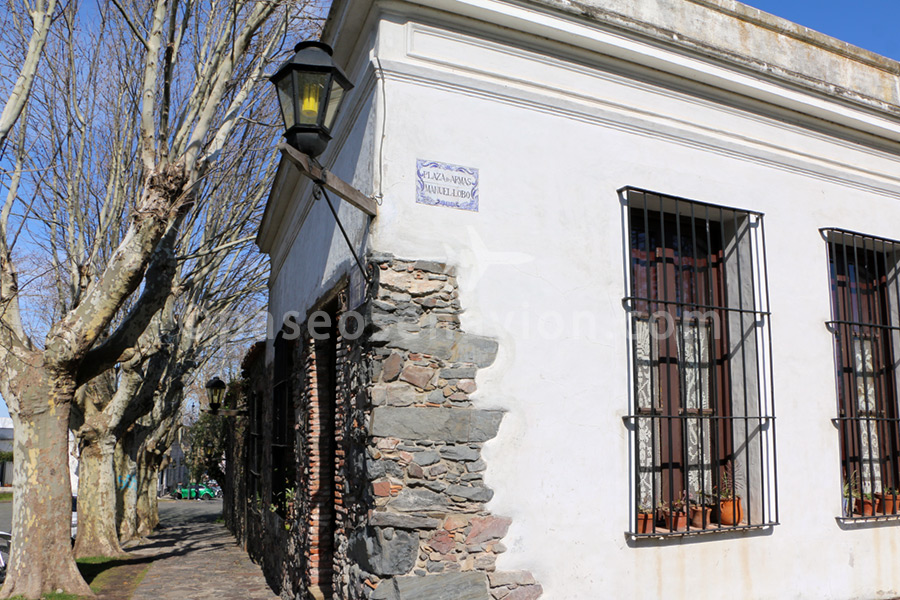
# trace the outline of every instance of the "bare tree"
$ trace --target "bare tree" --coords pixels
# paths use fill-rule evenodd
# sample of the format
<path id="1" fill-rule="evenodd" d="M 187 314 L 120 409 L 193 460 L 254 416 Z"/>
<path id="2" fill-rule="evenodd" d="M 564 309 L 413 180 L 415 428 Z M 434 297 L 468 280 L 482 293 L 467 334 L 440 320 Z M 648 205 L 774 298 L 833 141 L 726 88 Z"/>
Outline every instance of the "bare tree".
<path id="1" fill-rule="evenodd" d="M 45 592 L 61 589 L 71 594 L 92 595 L 74 564 L 68 528 L 70 506 L 67 437 L 70 413 L 78 388 L 117 365 L 134 368 L 147 326 L 171 295 L 178 266 L 176 250 L 181 228 L 194 205 L 205 200 L 197 194 L 250 107 L 256 102 L 263 75 L 284 38 L 283 4 L 273 1 L 154 0 L 146 2 L 112 0 L 98 5 L 99 23 L 88 33 L 76 18 L 74 3 L 66 7 L 66 23 L 73 40 L 92 38 L 92 44 L 68 44 L 64 63 L 49 69 L 42 119 L 22 119 L 21 128 L 33 121 L 66 127 L 64 141 L 49 135 L 30 156 L 54 160 L 31 166 L 36 178 L 27 188 L 31 197 L 22 198 L 18 186 L 10 184 L 0 220 L 0 393 L 8 404 L 15 428 L 13 543 L 10 565 L 0 597 L 38 598 Z M 23 328 L 19 283 L 13 252 L 19 229 L 9 227 L 16 212 L 21 220 L 38 213 L 33 200 L 39 192 L 53 199 L 57 213 L 43 212 L 48 227 L 47 250 L 59 275 L 60 310 L 42 343 L 36 343 Z M 93 164 L 88 177 L 80 181 L 71 167 L 62 177 L 48 166 Z M 17 173 L 27 172 L 23 153 L 16 156 Z M 109 87 L 101 92 L 87 93 L 97 82 Z M 140 159 L 129 163 L 133 148 Z M 87 116 L 94 109 L 101 118 Z M 129 106 L 139 109 L 129 117 Z"/>
<path id="2" fill-rule="evenodd" d="M 80 454 L 79 503 L 79 528 L 75 548 L 76 556 L 115 556 L 121 554 L 116 516 L 114 464 L 116 444 L 127 437 L 127 456 L 155 457 L 171 434 L 163 425 L 176 422 L 170 415 L 179 412 L 185 380 L 214 355 L 208 348 L 211 339 L 234 343 L 234 337 L 242 335 L 245 324 L 260 307 L 266 272 L 264 257 L 249 247 L 261 215 L 263 197 L 275 166 L 275 152 L 242 147 L 242 151 L 227 157 L 228 168 L 208 178 L 201 194 L 211 200 L 189 216 L 178 244 L 178 264 L 167 303 L 144 334 L 131 359 L 121 365 L 117 374 L 107 371 L 82 389 L 73 411 L 72 428 L 76 432 Z M 139 499 L 146 501 L 149 480 L 159 471 L 153 460 L 135 461 L 140 468 L 135 479 L 140 487 Z M 242 138 L 270 136 L 270 132 L 260 132 L 255 118 L 242 124 Z M 134 535 L 146 535 L 152 518 L 142 518 Z"/>

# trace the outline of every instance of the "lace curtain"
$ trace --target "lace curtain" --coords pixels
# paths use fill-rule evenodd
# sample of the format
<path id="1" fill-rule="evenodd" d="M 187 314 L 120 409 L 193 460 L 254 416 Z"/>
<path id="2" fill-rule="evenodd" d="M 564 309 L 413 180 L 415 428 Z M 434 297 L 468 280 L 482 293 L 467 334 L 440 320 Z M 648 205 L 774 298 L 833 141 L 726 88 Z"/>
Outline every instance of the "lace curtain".
<path id="1" fill-rule="evenodd" d="M 879 466 L 880 446 L 877 420 L 866 418 L 877 416 L 876 407 L 876 376 L 873 357 L 874 347 L 872 339 L 854 335 L 853 340 L 854 379 L 857 389 L 857 409 L 860 420 L 859 432 L 860 436 L 861 482 L 861 492 L 868 494 L 882 491 L 881 470 Z"/>
<path id="2" fill-rule="evenodd" d="M 679 408 L 687 415 L 697 417 L 672 421 L 673 430 L 684 424 L 682 439 L 686 447 L 689 493 L 696 498 L 712 492 L 713 452 L 711 430 L 713 421 L 701 417 L 712 410 L 711 386 L 713 365 L 710 360 L 710 324 L 702 321 L 679 321 L 674 329 L 679 377 L 679 385 L 669 391 L 674 397 L 670 399 L 673 414 L 679 414 Z M 657 324 L 653 320 L 643 317 L 635 317 L 635 375 L 638 412 L 645 415 L 660 410 L 664 405 L 663 392 L 659 384 L 660 376 L 659 344 Z M 639 491 L 639 501 L 648 508 L 653 503 L 654 489 L 657 502 L 661 499 L 661 426 L 668 427 L 667 419 L 647 418 L 637 418 Z M 680 464 L 683 451 L 678 447 L 674 460 Z"/>

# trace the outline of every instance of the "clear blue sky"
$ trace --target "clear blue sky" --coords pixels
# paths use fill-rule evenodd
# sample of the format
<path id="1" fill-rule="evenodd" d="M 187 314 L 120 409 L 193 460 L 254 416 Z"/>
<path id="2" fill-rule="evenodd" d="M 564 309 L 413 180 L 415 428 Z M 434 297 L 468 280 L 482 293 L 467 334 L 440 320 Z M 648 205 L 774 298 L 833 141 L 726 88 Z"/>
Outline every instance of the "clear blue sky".
<path id="1" fill-rule="evenodd" d="M 857 0 L 853 3 L 842 0 L 742 0 L 746 4 L 863 48 L 896 60 L 900 60 L 900 0 Z"/>

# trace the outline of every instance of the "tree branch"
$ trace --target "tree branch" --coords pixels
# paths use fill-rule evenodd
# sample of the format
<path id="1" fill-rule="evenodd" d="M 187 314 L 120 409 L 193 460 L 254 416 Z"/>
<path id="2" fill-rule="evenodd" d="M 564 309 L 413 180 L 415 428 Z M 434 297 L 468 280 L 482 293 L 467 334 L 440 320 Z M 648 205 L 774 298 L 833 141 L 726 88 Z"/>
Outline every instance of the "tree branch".
<path id="1" fill-rule="evenodd" d="M 56 6 L 56 0 L 50 0 L 43 8 L 31 11 L 33 26 L 32 34 L 29 42 L 25 60 L 21 68 L 16 82 L 0 116 L 0 148 L 4 144 L 9 132 L 21 114 L 32 89 L 37 69 L 46 43 L 52 16 Z"/>
<path id="2" fill-rule="evenodd" d="M 97 347 L 87 352 L 78 371 L 77 381 L 80 385 L 116 364 L 125 351 L 133 347 L 138 341 L 155 315 L 165 303 L 171 291 L 176 265 L 174 246 L 177 235 L 177 227 L 173 224 L 158 246 L 145 275 L 144 291 L 114 333 Z"/>

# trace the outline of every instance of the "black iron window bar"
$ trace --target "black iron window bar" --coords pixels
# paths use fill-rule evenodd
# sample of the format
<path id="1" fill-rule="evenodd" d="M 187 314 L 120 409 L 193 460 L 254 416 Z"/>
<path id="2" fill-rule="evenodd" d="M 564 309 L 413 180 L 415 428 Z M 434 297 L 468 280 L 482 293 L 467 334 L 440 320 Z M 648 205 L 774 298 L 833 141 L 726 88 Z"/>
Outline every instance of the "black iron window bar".
<path id="1" fill-rule="evenodd" d="M 295 441 L 294 436 L 295 414 L 293 406 L 293 395 L 291 381 L 294 373 L 293 362 L 296 341 L 284 339 L 283 332 L 279 332 L 274 343 L 273 386 L 273 431 L 271 447 L 272 457 L 272 493 L 271 502 L 275 507 L 275 511 L 282 519 L 286 517 L 289 491 L 295 486 L 296 468 L 294 451 Z"/>
<path id="2" fill-rule="evenodd" d="M 251 508 L 260 509 L 262 489 L 262 469 L 261 462 L 263 441 L 262 432 L 263 410 L 262 397 L 258 392 L 252 392 L 249 397 L 250 403 L 250 417 L 248 459 L 248 469 L 250 482 L 248 500 L 251 504 Z"/>
<path id="3" fill-rule="evenodd" d="M 900 341 L 900 283 L 897 278 L 900 267 L 900 243 L 847 230 L 830 228 L 821 230 L 828 248 L 832 319 L 825 324 L 834 336 L 837 415 L 832 421 L 839 433 L 842 487 L 842 511 L 839 521 L 852 523 L 900 519 L 900 420 L 898 416 L 896 346 Z"/>
<path id="4" fill-rule="evenodd" d="M 778 523 L 775 429 L 764 230 L 761 213 L 697 202 L 630 187 L 619 190 L 628 219 L 629 234 L 626 252 L 631 293 L 622 300 L 628 314 L 631 340 L 632 411 L 624 417 L 633 438 L 633 515 L 629 534 L 635 537 L 678 536 L 770 527 Z"/>

